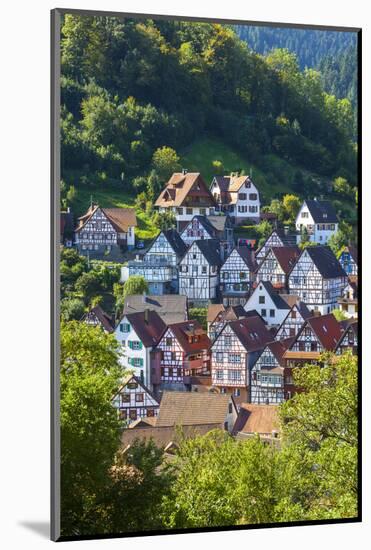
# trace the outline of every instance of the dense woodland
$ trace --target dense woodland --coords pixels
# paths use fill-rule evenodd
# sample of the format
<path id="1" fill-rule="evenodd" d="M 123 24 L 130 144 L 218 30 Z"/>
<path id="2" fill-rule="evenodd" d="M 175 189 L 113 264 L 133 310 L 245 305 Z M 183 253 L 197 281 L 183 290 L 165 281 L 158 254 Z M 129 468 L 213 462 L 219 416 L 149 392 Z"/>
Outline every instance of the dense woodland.
<path id="1" fill-rule="evenodd" d="M 303 59 L 285 49 L 273 49 L 264 57 L 256 53 L 228 26 L 215 24 L 109 18 L 66 15 L 62 27 L 62 203 L 72 205 L 78 214 L 85 208 L 89 192 L 126 193 L 126 202 L 134 205 L 134 196 L 144 192 L 151 203 L 171 171 L 178 168 L 194 154 L 203 139 L 219 146 L 204 152 L 213 171 L 240 170 L 242 166 L 229 167 L 217 149 L 224 147 L 237 155 L 244 167 L 255 166 L 254 175 L 265 199 L 280 198 L 280 188 L 309 196 L 327 195 L 332 192 L 331 182 L 338 176 L 345 178 L 351 187 L 357 186 L 356 149 L 354 141 L 354 111 L 348 98 L 339 99 L 323 90 L 324 75 L 313 69 L 302 69 Z M 351 34 L 344 42 L 337 33 L 331 48 L 326 50 L 327 38 L 318 44 L 318 37 L 312 37 L 312 51 L 332 52 L 333 47 L 338 52 L 351 43 Z M 338 93 L 332 72 L 336 71 L 336 58 L 332 64 L 320 56 L 331 93 Z M 355 210 L 348 200 L 338 198 L 344 209 Z"/>

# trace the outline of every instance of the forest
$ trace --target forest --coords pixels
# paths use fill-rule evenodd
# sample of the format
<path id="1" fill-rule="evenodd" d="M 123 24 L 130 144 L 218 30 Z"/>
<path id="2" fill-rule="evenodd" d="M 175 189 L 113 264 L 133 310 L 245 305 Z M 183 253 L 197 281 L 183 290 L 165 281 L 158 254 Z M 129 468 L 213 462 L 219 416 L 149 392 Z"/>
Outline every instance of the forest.
<path id="1" fill-rule="evenodd" d="M 337 67 L 321 57 L 323 72 L 326 67 L 329 92 L 324 89 L 324 77 L 318 69 L 304 68 L 302 58 L 286 48 L 273 49 L 263 56 L 255 52 L 227 25 L 176 21 L 144 20 L 65 15 L 61 31 L 61 74 L 62 206 L 71 205 L 76 215 L 84 212 L 90 195 L 102 197 L 105 206 L 135 205 L 135 196 L 142 194 L 151 205 L 171 172 L 182 167 L 199 171 L 196 160 L 200 150 L 206 174 L 251 170 L 265 201 L 281 197 L 282 192 L 295 192 L 300 196 L 332 196 L 334 178 L 344 178 L 352 191 L 352 200 L 336 197 L 341 216 L 355 222 L 354 195 L 357 184 L 357 155 L 352 98 L 336 97 L 334 73 Z M 143 202 L 136 205 L 139 216 L 139 231 L 146 228 L 151 235 L 150 216 L 145 217 Z M 352 44 L 351 40 L 346 40 L 341 51 Z"/>

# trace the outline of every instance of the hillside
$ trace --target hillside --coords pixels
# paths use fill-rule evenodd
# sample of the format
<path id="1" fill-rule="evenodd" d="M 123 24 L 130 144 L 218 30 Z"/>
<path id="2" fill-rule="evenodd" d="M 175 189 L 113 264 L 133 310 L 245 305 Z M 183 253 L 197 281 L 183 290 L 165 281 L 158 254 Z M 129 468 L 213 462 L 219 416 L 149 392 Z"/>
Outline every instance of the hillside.
<path id="1" fill-rule="evenodd" d="M 357 156 L 352 142 L 354 114 L 348 100 L 338 100 L 325 92 L 317 73 L 302 70 L 294 54 L 279 50 L 264 58 L 250 51 L 229 26 L 175 21 L 136 20 L 66 15 L 62 27 L 61 131 L 62 143 L 62 201 L 79 215 L 86 210 L 92 196 L 103 205 L 136 205 L 139 219 L 139 238 L 150 238 L 154 233 L 151 205 L 171 172 L 182 167 L 199 171 L 209 183 L 215 171 L 214 161 L 220 161 L 222 171 L 251 171 L 266 203 L 286 192 L 293 192 L 301 196 L 318 196 L 328 192 L 328 182 L 341 175 L 353 187 L 357 185 Z"/>

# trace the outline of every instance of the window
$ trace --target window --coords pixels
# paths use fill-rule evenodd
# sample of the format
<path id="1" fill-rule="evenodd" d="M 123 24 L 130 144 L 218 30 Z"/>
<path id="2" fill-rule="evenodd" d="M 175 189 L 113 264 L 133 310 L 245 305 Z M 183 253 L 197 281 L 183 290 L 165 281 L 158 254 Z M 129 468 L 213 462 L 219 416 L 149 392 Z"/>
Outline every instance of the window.
<path id="1" fill-rule="evenodd" d="M 120 420 L 126 420 L 127 418 L 127 411 L 124 409 L 123 409 L 119 411 L 119 416 Z"/>
<path id="2" fill-rule="evenodd" d="M 183 208 L 179 207 L 178 209 L 177 207 L 177 212 L 179 215 L 183 215 Z"/>
<path id="3" fill-rule="evenodd" d="M 191 208 L 186 208 L 186 214 L 188 215 L 192 215 L 193 211 L 193 209 Z"/>
<path id="4" fill-rule="evenodd" d="M 226 388 L 224 386 L 222 389 L 221 387 L 220 393 L 222 394 L 226 394 L 227 392 Z"/>
<path id="5" fill-rule="evenodd" d="M 224 371 L 220 369 L 216 370 L 216 376 L 217 380 L 221 380 L 223 379 Z"/>
<path id="6" fill-rule="evenodd" d="M 131 420 L 136 420 L 137 418 L 137 413 L 136 409 L 130 409 L 130 411 L 129 415 Z"/>
<path id="7" fill-rule="evenodd" d="M 229 377 L 232 381 L 237 382 L 241 380 L 241 372 L 242 371 L 233 369 L 229 371 Z"/>
<path id="8" fill-rule="evenodd" d="M 138 402 L 143 402 L 144 400 L 144 394 L 142 393 L 137 393 L 135 396 L 135 401 Z"/>
<path id="9" fill-rule="evenodd" d="M 229 354 L 228 358 L 229 362 L 234 363 L 240 363 L 241 361 L 241 354 L 235 353 L 229 353 Z"/>
<path id="10" fill-rule="evenodd" d="M 130 393 L 123 393 L 125 394 L 121 394 L 121 402 L 124 403 L 130 403 Z"/>
<path id="11" fill-rule="evenodd" d="M 239 193 L 238 195 L 238 199 L 242 200 L 246 200 L 247 198 L 247 194 L 245 193 Z"/>
<path id="12" fill-rule="evenodd" d="M 194 286 L 194 280 L 195 279 L 191 278 L 189 280 L 189 286 Z"/>
<path id="13" fill-rule="evenodd" d="M 259 304 L 265 304 L 265 297 L 264 295 L 260 295 L 259 298 Z"/>
<path id="14" fill-rule="evenodd" d="M 247 273 L 245 272 L 240 272 L 240 279 L 246 279 L 247 275 Z"/>
<path id="15" fill-rule="evenodd" d="M 143 359 L 141 358 L 129 358 L 128 360 L 129 364 L 135 367 L 139 367 L 143 366 Z"/>
<path id="16" fill-rule="evenodd" d="M 289 331 L 290 337 L 293 336 L 295 336 L 296 332 L 295 334 L 295 328 L 291 327 L 290 327 Z"/>
<path id="17" fill-rule="evenodd" d="M 176 360 L 176 352 L 171 352 L 171 359 L 172 361 Z"/>
<path id="18" fill-rule="evenodd" d="M 316 352 L 317 350 L 317 342 L 311 342 L 311 350 L 312 352 Z"/>
<path id="19" fill-rule="evenodd" d="M 202 274 L 207 274 L 207 266 L 202 266 Z"/>
<path id="20" fill-rule="evenodd" d="M 227 271 L 223 271 L 225 272 L 222 272 L 222 277 L 225 281 L 226 280 L 229 278 L 229 273 Z"/>
<path id="21" fill-rule="evenodd" d="M 299 341 L 298 345 L 299 351 L 305 351 L 305 343 L 301 341 Z"/>
<path id="22" fill-rule="evenodd" d="M 125 323 L 121 323 L 120 326 L 120 332 L 130 332 L 130 324 Z"/>
<path id="23" fill-rule="evenodd" d="M 182 370 L 181 368 L 177 368 L 177 376 L 180 377 L 182 376 Z"/>
<path id="24" fill-rule="evenodd" d="M 198 271 L 198 266 L 193 265 L 192 268 L 192 273 L 193 277 L 195 274 L 197 277 Z"/>
<path id="25" fill-rule="evenodd" d="M 250 188 L 251 186 L 251 182 L 250 181 L 246 181 L 245 186 L 246 188 Z"/>
<path id="26" fill-rule="evenodd" d="M 239 397 L 241 392 L 240 393 L 240 389 L 239 388 L 235 388 L 233 391 L 234 398 L 235 397 Z"/>
<path id="27" fill-rule="evenodd" d="M 228 408 L 228 413 L 231 414 L 232 414 L 232 405 L 233 404 L 229 403 Z"/>
<path id="28" fill-rule="evenodd" d="M 249 199 L 252 200 L 257 200 L 257 194 L 255 193 L 250 193 L 249 195 Z"/>
<path id="29" fill-rule="evenodd" d="M 187 273 L 188 271 L 188 267 L 187 265 L 183 265 L 181 266 L 181 270 L 183 273 Z"/>
<path id="30" fill-rule="evenodd" d="M 294 310 L 292 310 L 291 313 L 291 317 L 292 319 L 296 319 L 297 315 L 295 314 L 298 313 Z"/>
<path id="31" fill-rule="evenodd" d="M 275 317 L 275 310 L 274 309 L 270 309 L 270 317 Z"/>
<path id="32" fill-rule="evenodd" d="M 142 342 L 140 341 L 130 341 L 129 339 L 128 344 L 130 349 L 134 350 L 138 350 L 142 349 Z"/>
<path id="33" fill-rule="evenodd" d="M 195 253 L 192 254 L 192 259 L 197 259 L 197 254 Z"/>
<path id="34" fill-rule="evenodd" d="M 171 347 L 173 342 L 173 341 L 172 337 L 167 337 L 166 340 L 166 346 L 167 346 Z"/>
<path id="35" fill-rule="evenodd" d="M 225 347 L 227 347 L 231 346 L 232 341 L 231 336 L 232 335 L 224 335 L 224 343 Z"/>
<path id="36" fill-rule="evenodd" d="M 200 215 L 206 215 L 206 208 L 200 208 Z"/>
<path id="37" fill-rule="evenodd" d="M 301 217 L 303 218 L 307 218 L 309 217 L 309 213 L 304 211 L 301 213 Z"/>
<path id="38" fill-rule="evenodd" d="M 223 352 L 216 352 L 215 357 L 216 362 L 223 362 L 224 356 Z"/>
<path id="39" fill-rule="evenodd" d="M 155 413 L 154 415 L 154 410 L 152 409 L 147 409 L 146 411 L 147 417 L 154 417 Z"/>
<path id="40" fill-rule="evenodd" d="M 267 310 L 265 309 L 261 309 L 261 316 L 265 317 L 267 313 Z"/>

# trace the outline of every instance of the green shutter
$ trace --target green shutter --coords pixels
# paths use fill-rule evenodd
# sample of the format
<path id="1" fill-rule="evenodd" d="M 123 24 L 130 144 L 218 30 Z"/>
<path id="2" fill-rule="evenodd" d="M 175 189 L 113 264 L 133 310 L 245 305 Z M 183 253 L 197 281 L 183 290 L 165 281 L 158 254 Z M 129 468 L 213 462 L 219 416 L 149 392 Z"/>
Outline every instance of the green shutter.
<path id="1" fill-rule="evenodd" d="M 143 347 L 143 345 L 141 341 L 139 343 L 139 349 L 142 349 Z"/>

